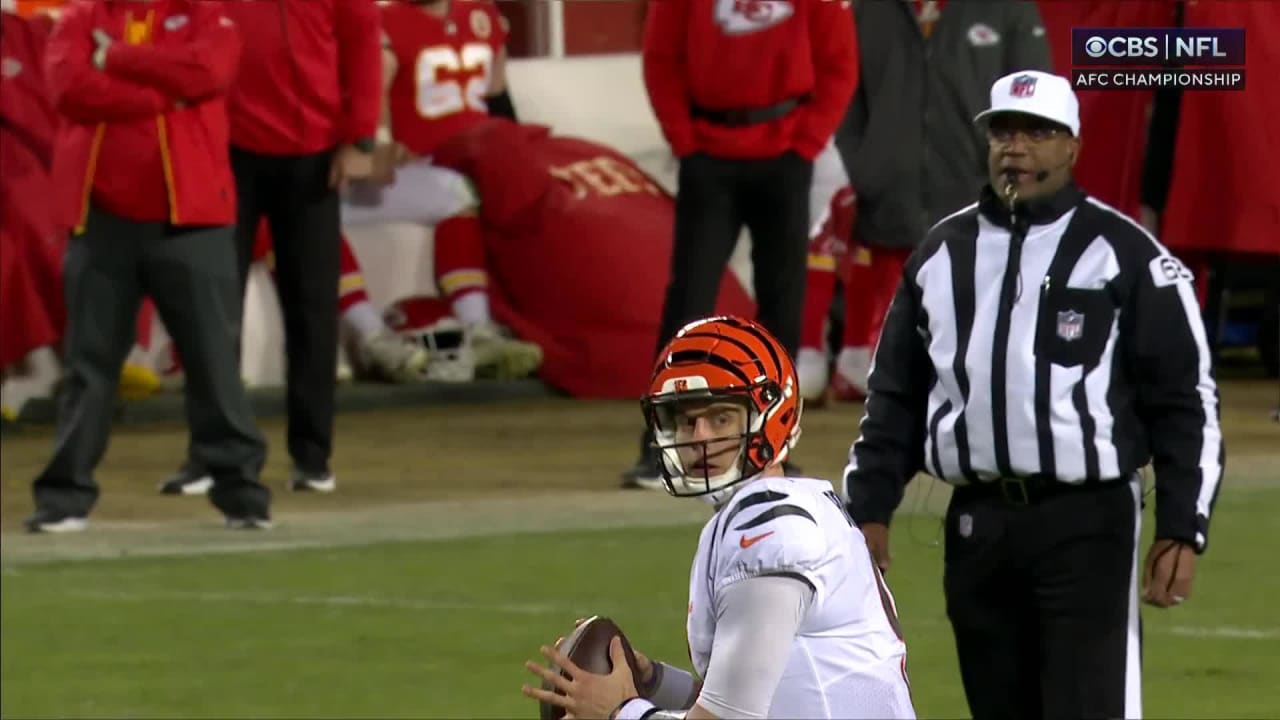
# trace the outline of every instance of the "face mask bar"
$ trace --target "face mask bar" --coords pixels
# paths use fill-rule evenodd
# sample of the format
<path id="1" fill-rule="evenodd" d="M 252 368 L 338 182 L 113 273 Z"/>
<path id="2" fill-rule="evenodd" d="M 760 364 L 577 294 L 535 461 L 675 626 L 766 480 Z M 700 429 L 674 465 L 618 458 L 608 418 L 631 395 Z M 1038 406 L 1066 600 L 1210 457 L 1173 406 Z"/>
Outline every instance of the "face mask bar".
<path id="1" fill-rule="evenodd" d="M 751 394 L 759 388 L 753 387 L 729 391 L 698 391 L 646 398 L 643 407 L 648 424 L 654 435 L 662 460 L 663 481 L 670 494 L 681 497 L 703 496 L 721 490 L 755 474 L 749 466 L 746 449 L 763 431 L 763 419 L 750 400 Z M 732 403 L 746 409 L 746 432 L 708 440 L 677 442 L 676 421 L 682 408 L 692 405 L 703 405 L 713 403 Z M 706 466 L 708 459 L 730 452 L 737 453 L 730 469 L 714 476 Z M 698 449 L 703 469 L 690 471 L 685 465 L 679 450 L 694 448 Z M 721 450 L 713 454 L 708 453 L 708 444 L 726 444 L 736 440 L 736 448 Z"/>

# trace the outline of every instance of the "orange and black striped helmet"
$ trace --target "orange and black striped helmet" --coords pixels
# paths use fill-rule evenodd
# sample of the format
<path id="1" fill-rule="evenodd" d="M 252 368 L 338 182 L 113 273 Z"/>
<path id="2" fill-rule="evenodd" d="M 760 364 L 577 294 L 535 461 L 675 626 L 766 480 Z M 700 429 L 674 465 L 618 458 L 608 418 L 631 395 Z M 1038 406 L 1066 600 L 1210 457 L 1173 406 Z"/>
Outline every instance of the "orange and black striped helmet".
<path id="1" fill-rule="evenodd" d="M 706 495 L 755 476 L 772 465 L 782 463 L 798 439 L 801 410 L 797 377 L 791 357 L 778 341 L 759 324 L 739 317 L 719 316 L 696 321 L 684 326 L 660 353 L 642 406 L 647 422 L 661 450 L 664 482 L 672 495 Z M 688 478 L 677 452 L 671 412 L 682 403 L 723 401 L 745 404 L 747 411 L 747 425 L 737 469 L 717 477 Z"/>

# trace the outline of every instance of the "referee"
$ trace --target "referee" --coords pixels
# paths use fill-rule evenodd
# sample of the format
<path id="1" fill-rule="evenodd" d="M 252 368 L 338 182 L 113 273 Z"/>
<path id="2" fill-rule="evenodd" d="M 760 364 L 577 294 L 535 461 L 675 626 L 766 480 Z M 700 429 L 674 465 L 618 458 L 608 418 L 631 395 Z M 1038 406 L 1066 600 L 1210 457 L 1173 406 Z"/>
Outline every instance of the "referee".
<path id="1" fill-rule="evenodd" d="M 866 413 L 845 474 L 846 500 L 880 567 L 888 568 L 888 523 L 908 480 L 920 470 L 956 486 L 946 517 L 944 589 L 968 703 L 974 718 L 1081 717 L 1140 717 L 1140 634 L 1136 597 L 1163 608 L 1188 598 L 1197 557 L 1206 547 L 1209 517 L 1221 482 L 1224 458 L 1216 385 L 1190 273 L 1155 240 L 1131 220 L 1076 188 L 1070 171 L 1080 152 L 1078 102 L 1066 78 L 1028 70 L 998 79 L 991 89 L 991 108 L 977 115 L 989 136 L 988 181 L 978 201 L 935 224 L 909 260 L 884 326 L 870 378 Z M 1139 470 L 1150 462 L 1155 470 L 1156 538 L 1140 571 L 1136 551 L 1142 505 Z"/>

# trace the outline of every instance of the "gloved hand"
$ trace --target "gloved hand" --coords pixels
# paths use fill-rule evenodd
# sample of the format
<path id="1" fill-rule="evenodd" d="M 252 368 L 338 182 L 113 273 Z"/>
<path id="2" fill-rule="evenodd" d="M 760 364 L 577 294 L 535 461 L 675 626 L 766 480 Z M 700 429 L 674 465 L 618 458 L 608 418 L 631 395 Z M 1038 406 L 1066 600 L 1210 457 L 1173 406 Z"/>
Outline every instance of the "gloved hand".
<path id="1" fill-rule="evenodd" d="M 100 29 L 94 29 L 92 35 L 97 47 L 92 56 L 93 65 L 100 70 L 104 70 L 108 51 L 110 46 L 113 41 L 109 34 Z"/>

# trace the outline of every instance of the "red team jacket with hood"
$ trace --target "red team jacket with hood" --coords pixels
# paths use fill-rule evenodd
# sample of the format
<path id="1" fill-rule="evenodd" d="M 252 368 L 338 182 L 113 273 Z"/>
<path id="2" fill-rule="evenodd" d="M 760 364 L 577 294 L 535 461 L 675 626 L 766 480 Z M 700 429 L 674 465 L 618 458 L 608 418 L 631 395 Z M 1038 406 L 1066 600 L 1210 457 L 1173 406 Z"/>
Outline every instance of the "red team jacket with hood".
<path id="1" fill-rule="evenodd" d="M 381 108 L 381 38 L 377 8 L 372 0 L 232 0 L 218 3 L 239 27 L 244 46 L 241 70 L 229 99 L 232 145 L 244 150 L 269 155 L 302 155 L 322 152 L 375 134 Z"/>
<path id="2" fill-rule="evenodd" d="M 60 191 L 57 221 L 64 227 L 81 227 L 92 199 L 118 215 L 137 221 L 167 221 L 176 225 L 220 225 L 235 222 L 236 196 L 227 150 L 228 134 L 224 95 L 233 78 L 240 46 L 234 24 L 220 12 L 224 4 L 189 0 L 155 0 L 149 2 L 82 0 L 66 7 L 49 41 L 45 66 L 48 86 L 55 108 L 64 116 L 54 157 L 54 178 Z M 113 38 L 103 71 L 93 65 L 94 29 L 106 30 Z"/>
<path id="3" fill-rule="evenodd" d="M 791 150 L 812 161 L 826 145 L 845 114 L 858 80 L 858 50 L 849 0 L 649 0 L 643 43 L 644 79 L 654 112 L 674 153 L 681 157 L 699 151 L 725 158 L 768 158 Z M 806 94 L 812 98 L 778 120 L 731 128 L 692 116 L 691 105 L 712 110 L 738 110 L 768 107 Z"/>

